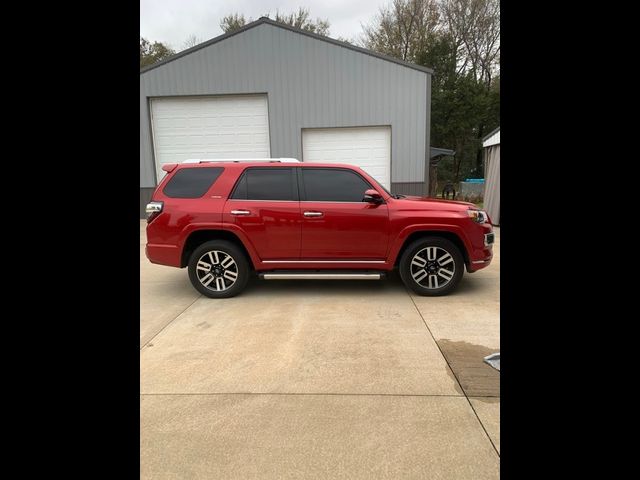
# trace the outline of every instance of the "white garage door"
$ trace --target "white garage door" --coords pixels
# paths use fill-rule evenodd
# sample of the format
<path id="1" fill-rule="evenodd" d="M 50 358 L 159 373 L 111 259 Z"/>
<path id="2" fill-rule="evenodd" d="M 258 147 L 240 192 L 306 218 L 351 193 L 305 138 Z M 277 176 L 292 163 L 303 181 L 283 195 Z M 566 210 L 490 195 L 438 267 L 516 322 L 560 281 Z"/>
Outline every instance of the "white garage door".
<path id="1" fill-rule="evenodd" d="M 303 154 L 303 162 L 311 162 L 344 163 L 358 166 L 387 188 L 390 189 L 391 133 L 391 127 L 359 127 L 351 128 L 304 129 L 302 134 Z"/>
<path id="2" fill-rule="evenodd" d="M 222 158 L 270 158 L 267 99 L 266 95 L 237 96 L 160 98 L 151 100 L 151 113 L 154 148 L 158 181 L 166 173 L 160 169 L 163 164 L 181 162 L 187 159 Z"/>

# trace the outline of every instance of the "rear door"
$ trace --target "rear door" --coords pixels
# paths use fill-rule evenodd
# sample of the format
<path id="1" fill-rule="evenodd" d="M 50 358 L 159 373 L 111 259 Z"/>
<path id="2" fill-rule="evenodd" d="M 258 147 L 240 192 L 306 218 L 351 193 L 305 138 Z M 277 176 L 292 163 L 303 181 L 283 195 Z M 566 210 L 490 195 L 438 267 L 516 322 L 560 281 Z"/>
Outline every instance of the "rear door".
<path id="1" fill-rule="evenodd" d="M 363 201 L 364 191 L 374 187 L 355 171 L 348 169 L 302 167 L 299 171 L 301 193 L 302 231 L 301 259 L 344 260 L 385 260 L 389 236 L 389 223 L 388 208 L 386 204 L 374 204 Z"/>
<path id="2" fill-rule="evenodd" d="M 244 231 L 256 250 L 261 260 L 279 260 L 298 259 L 300 255 L 301 226 L 302 220 L 300 209 L 296 176 L 293 167 L 249 167 L 243 172 L 224 207 L 224 221 L 235 224 Z"/>

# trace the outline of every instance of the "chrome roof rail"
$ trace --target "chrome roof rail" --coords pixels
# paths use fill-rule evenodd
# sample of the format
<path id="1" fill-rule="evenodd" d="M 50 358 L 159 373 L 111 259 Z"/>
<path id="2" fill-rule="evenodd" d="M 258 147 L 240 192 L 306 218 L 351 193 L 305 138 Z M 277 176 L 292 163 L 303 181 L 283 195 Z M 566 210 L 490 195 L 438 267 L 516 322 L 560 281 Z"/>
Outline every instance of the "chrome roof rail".
<path id="1" fill-rule="evenodd" d="M 298 159 L 292 158 L 244 158 L 242 159 L 189 159 L 182 162 L 184 164 L 192 164 L 207 163 L 216 162 L 214 163 L 223 162 L 233 162 L 237 163 L 244 162 L 258 162 L 281 163 L 300 163 Z"/>

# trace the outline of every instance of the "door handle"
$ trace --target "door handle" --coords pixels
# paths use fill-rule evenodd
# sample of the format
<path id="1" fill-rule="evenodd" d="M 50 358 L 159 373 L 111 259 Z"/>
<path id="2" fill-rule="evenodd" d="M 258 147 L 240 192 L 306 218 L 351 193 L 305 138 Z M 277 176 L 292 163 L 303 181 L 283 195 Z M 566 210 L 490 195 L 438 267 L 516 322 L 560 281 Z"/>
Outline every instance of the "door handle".
<path id="1" fill-rule="evenodd" d="M 319 217 L 323 216 L 323 212 L 307 211 L 302 214 L 306 217 Z"/>
<path id="2" fill-rule="evenodd" d="M 235 215 L 241 216 L 244 215 L 249 215 L 252 213 L 248 210 L 231 210 L 230 214 Z"/>

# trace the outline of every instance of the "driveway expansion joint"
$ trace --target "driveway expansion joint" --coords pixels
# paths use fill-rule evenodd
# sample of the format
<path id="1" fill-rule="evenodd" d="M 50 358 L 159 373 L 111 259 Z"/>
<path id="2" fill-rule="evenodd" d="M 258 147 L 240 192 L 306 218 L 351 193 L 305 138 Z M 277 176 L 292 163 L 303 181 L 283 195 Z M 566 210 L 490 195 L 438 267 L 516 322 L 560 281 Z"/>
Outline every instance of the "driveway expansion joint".
<path id="1" fill-rule="evenodd" d="M 140 393 L 141 396 L 212 396 L 235 395 L 280 396 L 359 396 L 368 397 L 372 396 L 389 397 L 434 397 L 457 398 L 464 398 L 465 396 L 461 394 L 457 395 L 451 394 L 402 394 L 380 393 L 339 393 L 317 392 L 306 393 L 300 392 L 204 392 L 202 393 L 198 392 L 194 393 L 188 392 L 169 392 L 165 393 L 159 392 L 153 392 L 151 393 Z"/>
<path id="2" fill-rule="evenodd" d="M 141 352 L 147 345 L 151 346 L 151 342 L 171 324 L 178 318 L 186 312 L 198 299 L 202 298 L 202 295 L 199 295 L 198 297 L 172 319 L 168 322 L 143 345 L 139 348 Z"/>
<path id="3" fill-rule="evenodd" d="M 423 316 L 416 304 L 414 299 L 408 289 L 406 290 L 416 310 L 420 316 L 425 326 L 436 345 L 458 385 L 484 432 L 487 438 L 490 442 L 499 458 L 500 454 L 484 425 L 480 419 L 467 394 L 450 363 L 437 341 Z M 493 398 L 501 398 L 499 397 L 490 397 Z M 480 398 L 476 396 L 475 398 Z"/>

